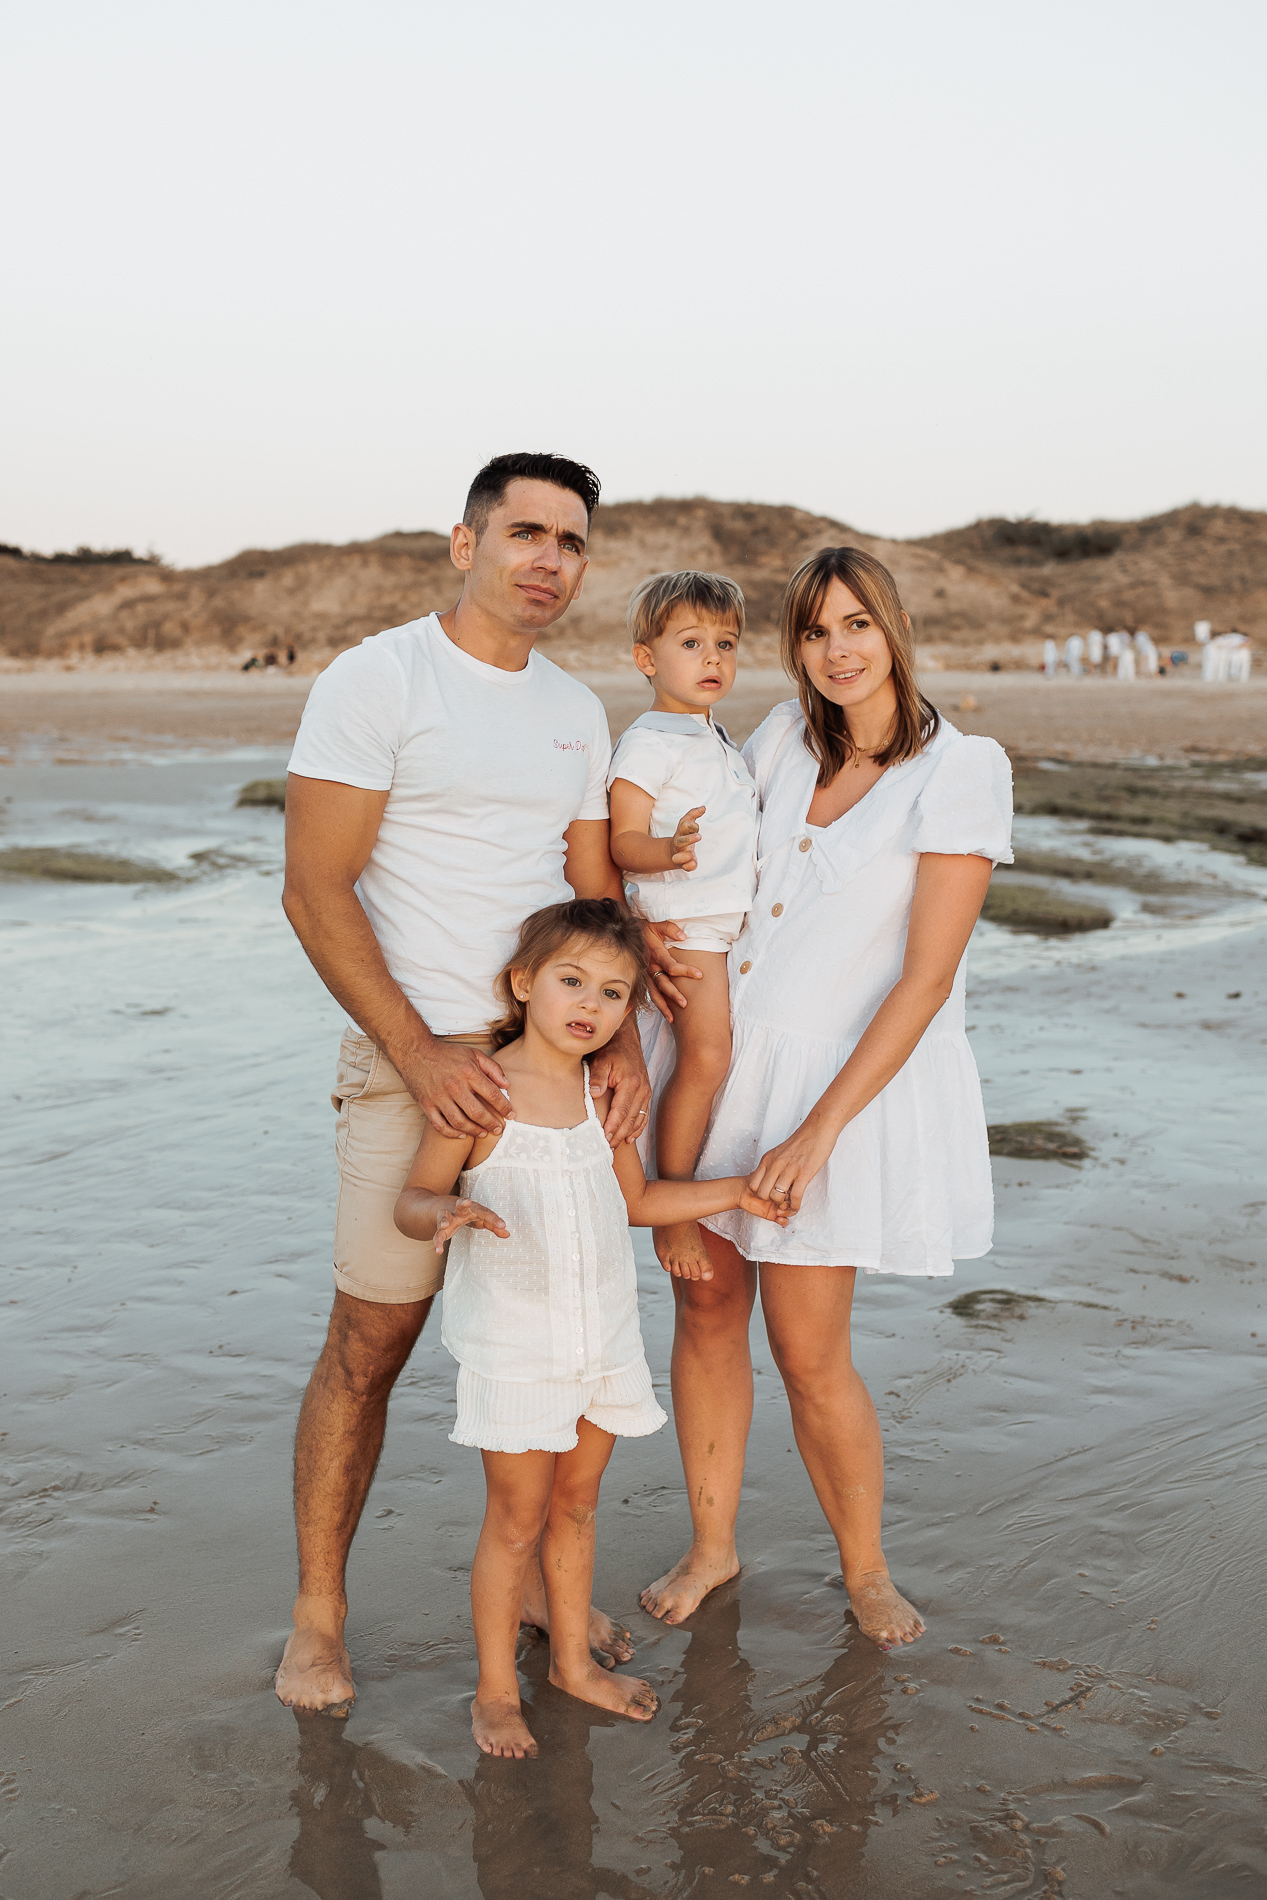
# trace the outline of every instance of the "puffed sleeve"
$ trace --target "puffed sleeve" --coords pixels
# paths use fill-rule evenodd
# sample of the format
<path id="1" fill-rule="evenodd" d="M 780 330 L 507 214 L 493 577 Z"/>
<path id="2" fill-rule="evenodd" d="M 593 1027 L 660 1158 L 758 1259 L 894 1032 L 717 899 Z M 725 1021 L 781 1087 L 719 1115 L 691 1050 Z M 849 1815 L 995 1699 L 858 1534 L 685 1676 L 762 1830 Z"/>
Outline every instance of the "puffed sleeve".
<path id="1" fill-rule="evenodd" d="M 654 799 L 659 799 L 671 772 L 673 757 L 657 732 L 635 726 L 626 730 L 618 742 L 612 757 L 607 779 L 608 789 L 618 779 L 623 779 L 639 787 Z"/>
<path id="2" fill-rule="evenodd" d="M 798 699 L 792 699 L 776 705 L 750 737 L 741 751 L 762 800 L 776 758 L 790 737 L 803 731 L 803 720 Z"/>
<path id="3" fill-rule="evenodd" d="M 918 800 L 912 851 L 954 855 L 979 855 L 997 864 L 1012 864 L 1011 829 L 1013 810 L 1011 764 L 1000 744 L 984 736 L 962 735 L 946 747 Z"/>

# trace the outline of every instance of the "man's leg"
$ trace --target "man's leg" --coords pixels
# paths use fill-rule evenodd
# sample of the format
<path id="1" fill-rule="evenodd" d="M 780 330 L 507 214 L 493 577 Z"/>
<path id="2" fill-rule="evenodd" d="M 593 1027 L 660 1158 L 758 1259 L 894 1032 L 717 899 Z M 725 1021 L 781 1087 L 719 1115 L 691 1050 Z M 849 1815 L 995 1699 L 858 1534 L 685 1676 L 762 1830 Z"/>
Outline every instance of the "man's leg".
<path id="1" fill-rule="evenodd" d="M 432 1302 L 382 1304 L 359 1300 L 337 1289 L 326 1344 L 311 1377 L 301 1409 L 295 1446 L 295 1502 L 300 1574 L 293 1626 L 276 1678 L 276 1693 L 287 1706 L 346 1716 L 355 1695 L 343 1632 L 346 1617 L 345 1572 L 348 1554 L 382 1448 L 390 1393 L 416 1342 Z"/>

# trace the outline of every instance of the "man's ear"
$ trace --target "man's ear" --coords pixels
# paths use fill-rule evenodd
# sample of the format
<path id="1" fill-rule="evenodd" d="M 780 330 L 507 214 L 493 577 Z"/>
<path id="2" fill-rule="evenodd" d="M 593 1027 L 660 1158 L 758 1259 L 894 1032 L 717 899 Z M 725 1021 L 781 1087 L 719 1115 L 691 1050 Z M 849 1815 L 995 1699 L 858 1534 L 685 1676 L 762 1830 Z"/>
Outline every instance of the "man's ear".
<path id="1" fill-rule="evenodd" d="M 654 678 L 656 673 L 655 661 L 652 649 L 643 643 L 637 643 L 633 649 L 633 657 L 635 665 L 649 679 Z"/>
<path id="2" fill-rule="evenodd" d="M 588 556 L 582 562 L 581 577 L 577 584 L 576 589 L 572 597 L 573 601 L 580 598 L 583 587 L 585 575 L 588 569 L 589 563 Z"/>
<path id="3" fill-rule="evenodd" d="M 473 564 L 476 542 L 475 531 L 465 523 L 459 523 L 452 528 L 450 540 L 450 557 L 454 566 L 464 572 L 469 571 Z"/>

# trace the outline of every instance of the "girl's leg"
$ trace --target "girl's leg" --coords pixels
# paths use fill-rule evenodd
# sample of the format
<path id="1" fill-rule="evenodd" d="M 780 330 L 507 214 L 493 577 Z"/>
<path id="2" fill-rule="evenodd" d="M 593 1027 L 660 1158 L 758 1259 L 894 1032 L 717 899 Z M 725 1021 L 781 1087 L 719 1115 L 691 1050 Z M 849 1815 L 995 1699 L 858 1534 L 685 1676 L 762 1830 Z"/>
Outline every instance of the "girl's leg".
<path id="1" fill-rule="evenodd" d="M 705 1230 L 703 1234 L 714 1275 L 709 1281 L 674 1280 L 676 1320 L 672 1362 L 672 1386 L 675 1421 L 693 1525 L 693 1541 L 684 1558 L 640 1594 L 643 1608 L 672 1625 L 686 1620 L 709 1592 L 739 1572 L 735 1529 L 753 1401 L 749 1327 L 758 1271 L 727 1241 Z"/>
<path id="2" fill-rule="evenodd" d="M 772 1351 L 788 1392 L 796 1441 L 820 1503 L 839 1548 L 843 1575 L 858 1626 L 882 1648 L 916 1639 L 924 1630 L 923 1620 L 892 1584 L 881 1547 L 881 1512 L 883 1493 L 883 1451 L 875 1407 L 850 1358 L 850 1319 L 856 1269 L 845 1267 L 763 1265 L 760 1270 L 762 1304 Z"/>
<path id="3" fill-rule="evenodd" d="M 556 1455 L 538 1450 L 519 1454 L 483 1451 L 487 1493 L 486 1511 L 471 1572 L 471 1597 L 480 1675 L 472 1711 L 472 1730 L 477 1745 L 486 1754 L 519 1758 L 536 1755 L 537 1749 L 521 1713 L 515 1651 L 525 1586 L 534 1562 L 549 1504 Z"/>
<path id="4" fill-rule="evenodd" d="M 689 984 L 690 1007 L 676 1011 L 672 1028 L 676 1049 L 676 1066 L 661 1096 L 656 1123 L 656 1170 L 660 1179 L 692 1180 L 715 1095 L 725 1078 L 730 1064 L 731 1044 L 727 959 L 724 953 L 691 951 L 690 960 L 704 972 L 700 981 Z M 699 1227 L 693 1221 L 654 1229 L 653 1239 L 662 1267 L 683 1278 L 696 1280 L 707 1276 L 710 1270 Z"/>
<path id="5" fill-rule="evenodd" d="M 578 1445 L 573 1451 L 557 1455 L 545 1531 L 541 1539 L 541 1558 L 549 1611 L 551 1657 L 550 1680 L 557 1687 L 582 1700 L 636 1720 L 651 1720 L 660 1704 L 646 1681 L 606 1672 L 595 1663 L 589 1647 L 589 1609 L 594 1567 L 595 1521 L 601 1479 L 615 1443 L 614 1436 L 582 1417 L 577 1423 Z"/>

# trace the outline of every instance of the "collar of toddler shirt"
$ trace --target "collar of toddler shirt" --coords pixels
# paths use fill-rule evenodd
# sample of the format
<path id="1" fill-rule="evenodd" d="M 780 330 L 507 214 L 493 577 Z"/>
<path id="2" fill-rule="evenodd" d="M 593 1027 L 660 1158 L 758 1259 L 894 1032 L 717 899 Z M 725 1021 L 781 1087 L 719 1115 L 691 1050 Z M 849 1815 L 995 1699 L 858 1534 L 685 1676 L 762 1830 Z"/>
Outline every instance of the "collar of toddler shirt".
<path id="1" fill-rule="evenodd" d="M 707 713 L 691 714 L 677 714 L 654 710 L 650 710 L 631 722 L 633 727 L 703 738 L 715 735 L 723 744 L 733 748 L 734 744 L 721 722 L 710 718 Z"/>

